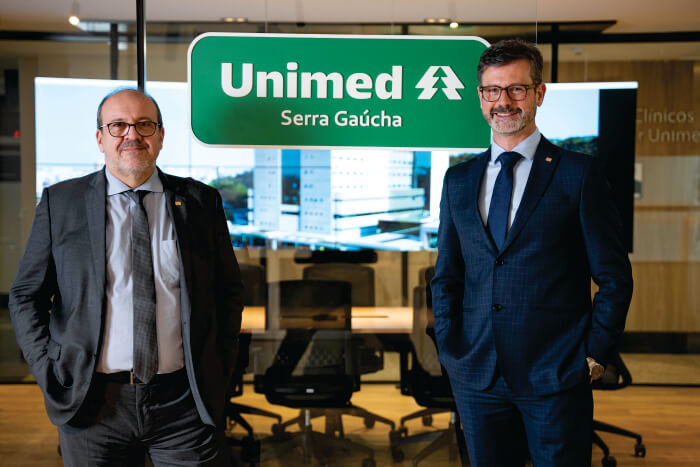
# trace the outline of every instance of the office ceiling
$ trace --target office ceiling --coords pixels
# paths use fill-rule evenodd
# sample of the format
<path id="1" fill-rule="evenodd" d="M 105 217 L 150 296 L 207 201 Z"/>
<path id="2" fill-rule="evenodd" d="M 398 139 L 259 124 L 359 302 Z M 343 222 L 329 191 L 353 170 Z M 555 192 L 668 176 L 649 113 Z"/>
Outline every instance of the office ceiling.
<path id="1" fill-rule="evenodd" d="M 198 34 L 207 30 L 206 23 L 221 22 L 225 18 L 244 18 L 250 23 L 307 23 L 299 32 L 385 34 L 386 28 L 341 26 L 334 25 L 313 29 L 311 23 L 366 24 L 423 24 L 427 18 L 445 18 L 465 24 L 491 23 L 610 22 L 615 24 L 581 25 L 585 28 L 604 28 L 603 33 L 651 33 L 700 32 L 700 0 L 443 0 L 145 0 L 147 21 L 151 23 L 149 34 Z M 137 0 L 0 0 L 0 31 L 83 32 L 68 23 L 67 18 L 76 8 L 83 22 L 80 26 L 91 31 L 105 30 L 105 22 L 135 22 Z M 688 42 L 658 42 L 640 47 L 638 43 L 617 43 L 614 48 L 606 44 L 563 44 L 559 49 L 559 59 L 563 61 L 615 61 L 634 57 L 638 60 L 700 60 L 700 41 Z M 453 31 L 443 26 L 424 29 L 419 34 L 450 35 L 454 34 L 485 35 L 494 34 L 492 26 L 489 34 L 483 34 L 479 27 Z M 36 51 L 39 45 L 14 41 L 13 50 Z M 520 34 L 517 27 L 503 27 L 502 35 Z M 55 53 L 61 53 L 70 44 L 60 45 L 54 42 Z M 541 46 L 548 57 L 549 46 L 545 43 Z M 185 24 L 204 23 L 189 29 Z M 183 23 L 183 27 L 172 27 L 171 23 Z M 258 31 L 255 26 L 244 31 Z M 169 24 L 156 27 L 155 22 Z M 210 30 L 227 30 L 214 26 Z M 81 53 L 81 48 L 71 53 Z"/>
<path id="2" fill-rule="evenodd" d="M 586 21 L 613 20 L 617 23 L 605 32 L 626 33 L 700 31 L 700 0 L 503 0 L 495 1 L 455 0 L 199 0 L 195 1 L 157 0 L 145 0 L 147 21 L 188 22 L 201 22 L 218 21 L 226 17 L 243 17 L 252 22 L 361 23 L 420 23 L 429 18 L 448 18 L 462 23 Z M 2 0 L 0 4 L 0 30 L 34 30 L 69 31 L 74 27 L 67 23 L 67 17 L 77 5 L 81 19 L 115 21 L 134 21 L 136 1 L 81 0 Z"/>

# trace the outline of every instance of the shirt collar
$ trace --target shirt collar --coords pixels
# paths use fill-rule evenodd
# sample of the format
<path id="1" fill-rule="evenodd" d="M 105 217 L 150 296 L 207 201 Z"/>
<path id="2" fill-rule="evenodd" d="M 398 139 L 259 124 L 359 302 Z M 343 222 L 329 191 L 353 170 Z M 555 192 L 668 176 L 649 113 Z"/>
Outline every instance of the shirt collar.
<path id="1" fill-rule="evenodd" d="M 107 196 L 110 196 L 133 190 L 131 188 L 116 177 L 105 166 L 105 172 L 107 183 L 106 192 Z M 158 170 L 154 170 L 153 174 L 141 185 L 133 189 L 135 191 L 140 190 L 144 190 L 152 192 L 163 192 L 163 185 L 158 175 Z"/>
<path id="2" fill-rule="evenodd" d="M 530 161 L 534 160 L 536 150 L 541 138 L 541 134 L 537 128 L 535 128 L 534 132 L 512 149 L 513 152 L 517 152 Z M 505 150 L 493 141 L 493 137 L 492 135 L 491 144 L 491 162 L 495 162 L 501 153 L 505 152 Z"/>

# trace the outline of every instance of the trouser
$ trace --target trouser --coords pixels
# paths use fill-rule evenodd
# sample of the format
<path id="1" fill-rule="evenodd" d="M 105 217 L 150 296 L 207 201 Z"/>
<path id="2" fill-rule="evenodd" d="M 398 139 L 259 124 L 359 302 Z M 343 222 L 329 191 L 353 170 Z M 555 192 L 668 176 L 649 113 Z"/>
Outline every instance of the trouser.
<path id="1" fill-rule="evenodd" d="M 513 394 L 502 376 L 498 376 L 488 389 L 481 391 L 453 387 L 453 391 L 464 430 L 464 434 L 472 467 L 500 467 L 523 466 L 529 452 L 535 467 L 585 467 L 591 466 L 593 403 L 590 385 L 585 383 L 558 394 L 522 397 Z"/>
<path id="2" fill-rule="evenodd" d="M 185 370 L 181 369 L 173 373 L 157 376 L 147 385 L 132 385 L 129 381 L 129 374 L 125 372 L 110 375 L 96 374 L 83 404 L 74 418 L 59 428 L 59 440 L 65 466 L 113 466 L 136 467 L 144 465 L 147 453 L 155 466 L 217 466 L 230 465 L 222 428 L 215 428 L 202 422 L 195 405 Z"/>

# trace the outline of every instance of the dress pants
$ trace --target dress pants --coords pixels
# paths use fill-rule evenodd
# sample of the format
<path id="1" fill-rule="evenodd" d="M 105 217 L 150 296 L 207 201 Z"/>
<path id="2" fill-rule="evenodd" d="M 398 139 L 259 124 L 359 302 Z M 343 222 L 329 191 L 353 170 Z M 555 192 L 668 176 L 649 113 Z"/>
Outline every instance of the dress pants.
<path id="1" fill-rule="evenodd" d="M 564 392 L 551 395 L 522 397 L 513 394 L 502 376 L 497 376 L 492 384 L 482 392 L 461 387 L 453 389 L 464 432 L 468 452 L 472 467 L 500 467 L 523 466 L 527 458 L 528 451 L 535 467 L 591 467 L 593 405 L 592 392 L 589 383 L 584 383 Z"/>
<path id="2" fill-rule="evenodd" d="M 83 404 L 74 418 L 59 428 L 59 438 L 64 466 L 114 466 L 135 467 L 144 465 L 146 452 L 155 466 L 230 466 L 230 455 L 227 450 L 222 428 L 215 428 L 202 422 L 195 406 L 185 369 L 169 374 L 156 376 L 148 385 L 131 385 L 128 380 L 128 373 L 113 375 L 96 374 Z"/>

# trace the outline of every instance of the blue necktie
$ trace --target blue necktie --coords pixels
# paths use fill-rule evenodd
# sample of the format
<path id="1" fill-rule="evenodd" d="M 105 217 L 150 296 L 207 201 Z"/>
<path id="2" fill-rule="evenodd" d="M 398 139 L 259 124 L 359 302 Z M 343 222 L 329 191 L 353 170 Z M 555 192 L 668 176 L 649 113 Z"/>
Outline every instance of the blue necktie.
<path id="1" fill-rule="evenodd" d="M 515 164 L 522 156 L 516 152 L 503 152 L 497 159 L 501 166 L 501 169 L 496 179 L 492 194 L 487 222 L 487 225 L 493 239 L 500 251 L 506 237 L 511 201 L 513 185 L 513 169 Z"/>
<path id="2" fill-rule="evenodd" d="M 151 192 L 144 190 L 124 192 L 134 201 L 131 208 L 132 222 L 132 273 L 133 295 L 133 370 L 136 377 L 143 383 L 148 383 L 158 370 L 158 357 L 156 319 L 156 302 L 154 276 L 148 218 L 143 203 L 144 197 Z"/>

